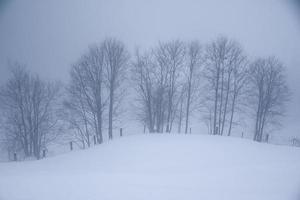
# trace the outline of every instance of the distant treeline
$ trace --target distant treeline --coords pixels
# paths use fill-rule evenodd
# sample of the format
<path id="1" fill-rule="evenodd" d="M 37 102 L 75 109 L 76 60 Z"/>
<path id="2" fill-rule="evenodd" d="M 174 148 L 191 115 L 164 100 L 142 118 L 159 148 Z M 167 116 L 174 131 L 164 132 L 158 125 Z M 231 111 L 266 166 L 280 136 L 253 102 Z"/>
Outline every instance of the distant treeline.
<path id="1" fill-rule="evenodd" d="M 153 48 L 142 51 L 138 49 L 131 56 L 124 43 L 114 38 L 109 38 L 98 44 L 93 45 L 71 66 L 70 81 L 65 87 L 58 83 L 45 81 L 22 65 L 17 63 L 10 66 L 12 74 L 6 84 L 1 87 L 0 96 L 0 106 L 1 112 L 0 121 L 5 147 L 11 153 L 18 152 L 27 157 L 33 156 L 40 160 L 42 151 L 46 149 L 49 143 L 67 138 L 76 142 L 82 149 L 91 146 L 92 141 L 101 144 L 107 129 L 108 138 L 113 140 L 113 132 L 115 121 L 119 118 L 123 102 L 127 97 L 126 92 L 129 85 L 134 88 L 135 105 L 132 109 L 140 123 L 151 133 L 189 132 L 191 115 L 199 118 L 207 125 L 209 134 L 230 136 L 235 126 L 242 126 L 239 120 L 241 116 L 252 119 L 254 125 L 253 130 L 253 139 L 258 142 L 262 141 L 266 132 L 270 132 L 276 125 L 280 125 L 280 118 L 284 113 L 284 107 L 290 96 L 286 83 L 285 70 L 282 63 L 276 57 L 258 58 L 250 61 L 239 43 L 223 36 L 207 44 L 202 44 L 197 41 L 186 42 L 179 40 L 161 42 Z"/>

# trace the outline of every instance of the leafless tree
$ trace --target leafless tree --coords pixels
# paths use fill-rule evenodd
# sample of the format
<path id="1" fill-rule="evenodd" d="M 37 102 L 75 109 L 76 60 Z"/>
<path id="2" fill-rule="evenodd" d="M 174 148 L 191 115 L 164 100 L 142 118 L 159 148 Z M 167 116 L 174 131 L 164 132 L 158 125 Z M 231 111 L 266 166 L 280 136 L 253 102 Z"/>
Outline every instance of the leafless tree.
<path id="1" fill-rule="evenodd" d="M 155 84 L 154 80 L 155 82 L 153 67 L 154 67 L 152 63 L 151 56 L 148 52 L 143 55 L 142 56 L 138 49 L 136 52 L 135 58 L 136 58 L 134 62 L 133 63 L 132 77 L 136 86 L 135 88 L 138 95 L 138 100 L 141 104 L 139 109 L 142 113 L 139 116 L 142 120 L 145 125 L 147 126 L 150 133 L 153 133 L 155 128 L 154 129 L 155 123 L 154 106 Z"/>
<path id="2" fill-rule="evenodd" d="M 92 137 L 95 133 L 98 143 L 103 143 L 103 115 L 107 99 L 106 91 L 104 91 L 104 57 L 102 44 L 90 47 L 88 53 L 81 57 L 79 61 L 74 65 L 72 67 L 70 75 L 71 75 L 71 81 L 67 89 L 68 93 L 68 99 L 64 103 L 66 110 L 66 119 L 70 124 L 70 128 L 76 132 L 75 136 L 81 140 L 83 145 L 90 146 Z"/>
<path id="3" fill-rule="evenodd" d="M 166 125 L 166 132 L 170 132 L 172 129 L 172 125 L 176 115 L 176 98 L 178 98 L 178 92 L 177 88 L 179 83 L 180 74 L 181 74 L 184 63 L 185 55 L 185 47 L 184 43 L 178 40 L 165 43 L 160 43 L 158 48 L 156 50 L 155 54 L 160 68 L 163 68 L 165 72 L 167 88 L 166 86 L 167 102 Z"/>
<path id="4" fill-rule="evenodd" d="M 109 139 L 113 139 L 113 124 L 114 112 L 116 112 L 116 102 L 118 98 L 117 96 L 118 89 L 120 89 L 121 83 L 124 79 L 128 63 L 129 58 L 129 54 L 125 47 L 125 46 L 122 42 L 117 40 L 118 39 L 111 38 L 104 40 L 103 45 L 104 62 L 105 70 L 105 82 L 109 92 L 109 100 L 108 133 Z"/>
<path id="5" fill-rule="evenodd" d="M 246 92 L 246 88 L 248 84 L 248 62 L 245 56 L 241 55 L 235 60 L 234 66 L 233 64 L 232 69 L 232 77 L 231 96 L 230 109 L 230 113 L 229 126 L 227 135 L 230 136 L 234 122 L 234 116 L 237 110 L 244 108 L 244 104 L 240 102 L 245 99 Z M 244 113 L 239 113 L 240 115 Z"/>
<path id="6" fill-rule="evenodd" d="M 27 71 L 23 65 L 15 64 L 11 68 L 11 76 L 4 87 L 1 89 L 0 98 L 2 111 L 5 125 L 4 126 L 7 146 L 15 151 L 22 151 L 26 157 L 33 156 L 40 160 L 42 150 L 57 136 L 57 125 L 58 120 L 56 115 L 57 103 L 56 105 L 59 92 L 59 85 L 41 80 L 37 75 L 33 75 L 28 71 Z"/>
<path id="7" fill-rule="evenodd" d="M 284 73 L 284 68 L 282 64 L 274 57 L 267 58 L 263 58 L 255 60 L 250 66 L 250 82 L 251 84 L 249 96 L 249 102 L 255 110 L 255 119 L 254 140 L 261 142 L 265 131 L 271 125 L 280 125 L 278 118 L 284 114 L 284 107 L 289 98 L 289 94 Z"/>
<path id="8" fill-rule="evenodd" d="M 166 115 L 167 100 L 168 82 L 168 69 L 166 66 L 166 59 L 161 56 L 165 56 L 158 53 L 159 49 L 156 49 L 151 52 L 154 54 L 153 62 L 152 60 L 154 71 L 155 89 L 153 98 L 154 104 L 155 128 L 155 132 L 163 132 L 164 128 L 165 121 Z"/>
<path id="9" fill-rule="evenodd" d="M 180 123 L 182 120 L 183 109 L 182 104 L 185 99 L 181 89 L 183 84 L 183 67 L 185 60 L 185 46 L 183 42 L 177 40 L 165 43 L 161 43 L 151 51 L 142 55 L 137 52 L 136 59 L 133 64 L 134 68 L 133 73 L 134 80 L 137 85 L 137 90 L 142 109 L 144 115 L 143 119 L 145 119 L 150 132 L 163 132 L 165 127 L 165 132 L 169 132 L 172 130 L 172 126 L 176 118 L 178 117 L 177 112 L 180 112 Z"/>
<path id="10" fill-rule="evenodd" d="M 179 113 L 177 119 L 178 117 L 178 133 L 181 133 L 182 128 L 182 124 L 185 116 L 184 117 L 184 112 L 186 107 L 187 89 L 187 84 L 183 83 L 185 84 L 182 84 L 180 88 L 182 88 L 178 91 L 180 91 L 180 94 L 178 100 L 179 106 L 178 110 L 179 108 Z"/>
<path id="11" fill-rule="evenodd" d="M 185 127 L 185 132 L 187 135 L 189 124 L 189 122 L 191 110 L 191 105 L 193 98 L 197 94 L 197 90 L 199 90 L 198 86 L 199 82 L 200 74 L 200 66 L 201 68 L 203 58 L 202 57 L 202 51 L 201 46 L 198 41 L 193 41 L 188 45 L 187 52 L 187 62 L 186 64 L 188 73 L 187 78 L 187 91 L 186 106 Z"/>
<path id="12" fill-rule="evenodd" d="M 233 112 L 235 111 L 236 101 L 238 95 L 242 85 L 241 77 L 237 77 L 243 70 L 246 60 L 242 49 L 238 43 L 223 37 L 221 37 L 214 41 L 206 47 L 205 62 L 206 68 L 205 66 L 204 76 L 208 84 L 207 89 L 208 89 L 208 96 L 204 98 L 208 101 L 212 101 L 214 105 L 208 108 L 209 113 L 213 112 L 213 124 L 212 126 L 213 134 L 223 135 L 226 122 L 227 122 L 227 118 L 230 99 L 231 98 L 233 102 L 231 109 L 230 132 L 231 132 Z M 212 95 L 209 91 L 213 91 Z"/>
<path id="13" fill-rule="evenodd" d="M 158 54 L 159 48 L 143 54 L 137 51 L 135 60 L 133 63 L 133 79 L 137 86 L 136 88 L 138 96 L 138 100 L 140 103 L 142 114 L 146 125 L 148 126 L 149 132 L 163 132 L 166 115 L 168 83 L 168 69 L 165 64 L 166 60 L 165 55 Z"/>

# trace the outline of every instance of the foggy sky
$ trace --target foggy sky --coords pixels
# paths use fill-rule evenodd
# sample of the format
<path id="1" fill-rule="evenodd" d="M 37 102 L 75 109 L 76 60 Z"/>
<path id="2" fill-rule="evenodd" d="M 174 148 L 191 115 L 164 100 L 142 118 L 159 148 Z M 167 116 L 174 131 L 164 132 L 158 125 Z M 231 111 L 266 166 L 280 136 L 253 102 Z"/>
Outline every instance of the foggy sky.
<path id="1" fill-rule="evenodd" d="M 288 81 L 293 97 L 289 105 L 285 124 L 287 128 L 293 135 L 300 134 L 300 72 L 300 17 L 295 0 L 210 0 L 203 1 L 199 0 L 92 0 L 51 0 L 47 1 L 35 0 L 7 0 L 0 5 L 0 85 L 4 82 L 8 75 L 7 61 L 24 63 L 33 71 L 39 73 L 42 77 L 61 80 L 67 83 L 70 65 L 76 61 L 82 53 L 86 51 L 88 46 L 109 36 L 117 37 L 125 42 L 131 51 L 137 46 L 142 47 L 150 47 L 155 45 L 160 41 L 164 41 L 172 39 L 181 39 L 185 40 L 198 39 L 205 44 L 220 35 L 224 35 L 237 40 L 242 44 L 250 57 L 275 55 L 286 65 Z"/>

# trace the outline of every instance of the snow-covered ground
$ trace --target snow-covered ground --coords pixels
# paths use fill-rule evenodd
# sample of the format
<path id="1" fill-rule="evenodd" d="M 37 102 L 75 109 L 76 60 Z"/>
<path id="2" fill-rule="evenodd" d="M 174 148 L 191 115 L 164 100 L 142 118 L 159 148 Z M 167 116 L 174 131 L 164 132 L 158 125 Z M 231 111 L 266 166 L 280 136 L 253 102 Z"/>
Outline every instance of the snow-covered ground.
<path id="1" fill-rule="evenodd" d="M 78 150 L 70 153 L 37 161 L 13 162 L 0 164 L 0 200 L 7 200 L 141 200 L 177 200 L 190 199 L 221 200 L 225 199 L 232 200 L 300 200 L 300 148 L 256 143 L 246 139 L 201 135 L 188 135 L 162 134 L 160 135 L 133 135 L 121 138 L 90 149 L 82 151 Z"/>

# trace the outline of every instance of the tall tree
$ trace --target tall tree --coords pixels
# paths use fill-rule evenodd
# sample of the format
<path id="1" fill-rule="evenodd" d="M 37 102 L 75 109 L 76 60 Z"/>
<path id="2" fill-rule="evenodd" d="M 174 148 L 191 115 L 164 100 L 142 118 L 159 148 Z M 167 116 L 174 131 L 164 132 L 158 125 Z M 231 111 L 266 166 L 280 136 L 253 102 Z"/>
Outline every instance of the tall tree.
<path id="1" fill-rule="evenodd" d="M 58 93 L 59 91 L 59 85 L 54 83 L 48 82 L 41 80 L 39 76 L 31 74 L 31 72 L 27 71 L 23 65 L 16 64 L 11 67 L 11 76 L 4 87 L 1 89 L 0 98 L 2 110 L 5 126 L 6 140 L 9 146 L 16 151 L 23 151 L 25 156 L 33 156 L 39 160 L 41 157 L 41 151 L 46 148 L 48 143 L 52 141 L 57 136 L 56 131 L 58 119 L 56 115 Z"/>
<path id="2" fill-rule="evenodd" d="M 167 98 L 167 102 L 166 125 L 166 132 L 170 132 L 172 130 L 172 126 L 174 119 L 176 115 L 176 109 L 175 104 L 178 97 L 178 92 L 177 87 L 179 83 L 180 74 L 184 63 L 185 53 L 185 47 L 184 43 L 178 40 L 165 43 L 161 43 L 157 49 L 156 55 L 159 63 L 166 73 L 166 79 L 167 89 L 166 93 Z"/>
<path id="3" fill-rule="evenodd" d="M 206 100 L 214 102 L 212 107 L 207 110 L 213 113 L 213 121 L 212 126 L 213 134 L 223 135 L 225 127 L 227 123 L 227 115 L 229 114 L 228 109 L 231 96 L 232 93 L 239 94 L 237 91 L 238 86 L 233 85 L 238 83 L 233 81 L 239 77 L 232 77 L 239 75 L 243 68 L 246 58 L 240 45 L 236 42 L 232 40 L 228 40 L 227 38 L 221 37 L 214 41 L 206 47 L 205 60 L 206 63 L 204 76 L 208 85 L 207 89 L 208 89 Z M 236 95 L 232 106 L 236 107 Z M 231 119 L 229 126 L 232 126 L 232 121 Z M 213 90 L 213 94 L 209 93 Z M 234 107 L 231 111 L 235 111 Z M 231 91 L 236 90 L 235 93 Z"/>
<path id="4" fill-rule="evenodd" d="M 103 43 L 103 48 L 105 67 L 105 71 L 106 85 L 108 89 L 109 93 L 109 104 L 108 129 L 108 133 L 109 139 L 113 139 L 113 115 L 117 98 L 117 96 L 116 98 L 117 92 L 120 87 L 122 81 L 124 81 L 125 74 L 128 63 L 129 58 L 129 54 L 125 47 L 125 46 L 122 42 L 118 40 L 113 38 L 108 38 L 110 39 L 106 39 Z"/>
<path id="5" fill-rule="evenodd" d="M 220 129 L 218 125 L 218 115 L 220 120 L 220 109 L 222 106 L 222 99 L 220 100 L 221 97 L 220 92 L 221 90 L 221 94 L 223 94 L 223 90 L 222 83 L 224 73 L 224 68 L 226 60 L 226 55 L 228 43 L 228 39 L 223 37 L 217 39 L 207 46 L 206 51 L 205 57 L 206 61 L 205 76 L 208 82 L 208 83 L 213 90 L 214 92 L 214 97 L 212 97 L 214 106 L 213 107 L 213 134 L 218 134 L 220 133 Z"/>
<path id="6" fill-rule="evenodd" d="M 267 58 L 263 58 L 255 60 L 250 66 L 250 79 L 251 87 L 249 95 L 250 106 L 251 104 L 255 111 L 255 117 L 254 140 L 260 142 L 263 140 L 263 136 L 265 132 L 266 128 L 270 127 L 270 125 L 280 125 L 278 118 L 284 114 L 284 107 L 286 102 L 289 98 L 289 94 L 284 73 L 284 69 L 282 64 L 274 57 Z"/>
<path id="7" fill-rule="evenodd" d="M 141 54 L 137 49 L 135 57 L 136 58 L 132 65 L 133 66 L 132 73 L 132 77 L 134 81 L 135 88 L 138 95 L 138 100 L 140 104 L 141 108 L 140 107 L 141 112 L 139 115 L 143 122 L 148 128 L 149 132 L 152 133 L 155 131 L 155 122 L 154 105 L 155 85 L 155 81 L 153 67 L 154 67 L 151 60 L 151 56 L 148 52 L 142 55 Z"/>
<path id="8" fill-rule="evenodd" d="M 89 48 L 89 50 L 86 54 L 82 56 L 76 64 L 72 66 L 71 73 L 71 81 L 67 91 L 68 91 L 68 100 L 66 100 L 64 104 L 69 112 L 67 118 L 70 123 L 72 128 L 76 130 L 81 139 L 83 144 L 87 143 L 87 146 L 90 146 L 90 137 L 95 133 L 98 143 L 103 143 L 103 115 L 106 103 L 107 98 L 104 89 L 104 74 L 103 70 L 104 66 L 104 59 L 102 43 L 98 45 L 95 45 Z"/>
<path id="9" fill-rule="evenodd" d="M 196 93 L 195 89 L 199 89 L 200 88 L 196 88 L 199 83 L 199 79 L 200 75 L 199 73 L 202 62 L 202 53 L 201 46 L 198 41 L 193 41 L 188 45 L 187 52 L 187 64 L 186 62 L 188 72 L 187 79 L 187 93 L 186 106 L 185 127 L 185 132 L 187 135 L 189 124 L 189 122 L 191 110 L 191 104 L 193 97 Z"/>
<path id="10" fill-rule="evenodd" d="M 248 82 L 248 62 L 245 56 L 242 56 L 237 59 L 237 63 L 233 65 L 231 79 L 232 79 L 231 94 L 230 111 L 229 126 L 227 135 L 230 136 L 231 134 L 232 129 L 234 121 L 234 116 L 236 112 L 237 108 L 239 108 L 242 106 L 244 107 L 241 101 L 245 95 Z"/>

